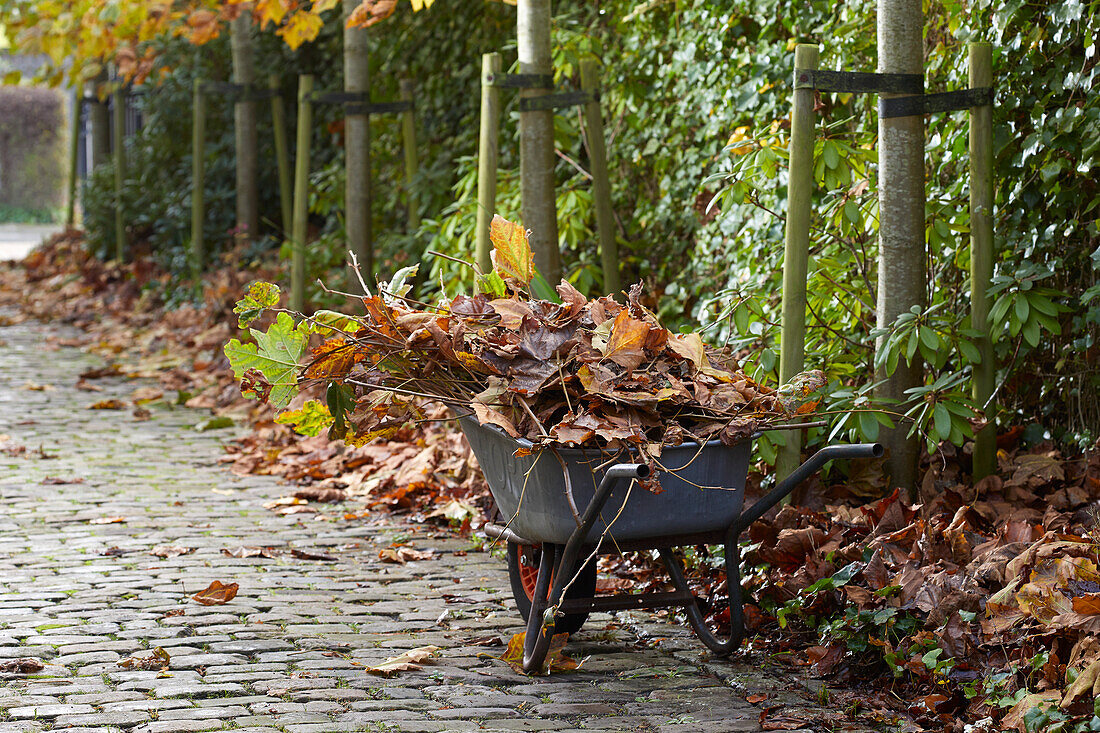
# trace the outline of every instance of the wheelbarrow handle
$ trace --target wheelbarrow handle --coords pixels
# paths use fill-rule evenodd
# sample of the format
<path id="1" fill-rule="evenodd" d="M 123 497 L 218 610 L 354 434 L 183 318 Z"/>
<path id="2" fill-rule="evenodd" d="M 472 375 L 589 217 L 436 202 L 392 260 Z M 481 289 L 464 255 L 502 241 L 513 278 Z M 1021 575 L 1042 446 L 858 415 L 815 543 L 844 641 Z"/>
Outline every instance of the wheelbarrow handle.
<path id="1" fill-rule="evenodd" d="M 832 445 L 824 447 L 816 452 L 788 476 L 777 484 L 773 489 L 742 513 L 734 523 L 735 534 L 739 534 L 793 491 L 801 482 L 821 469 L 826 462 L 836 459 L 860 459 L 881 457 L 884 453 L 884 447 L 878 443 L 862 443 L 860 444 Z"/>

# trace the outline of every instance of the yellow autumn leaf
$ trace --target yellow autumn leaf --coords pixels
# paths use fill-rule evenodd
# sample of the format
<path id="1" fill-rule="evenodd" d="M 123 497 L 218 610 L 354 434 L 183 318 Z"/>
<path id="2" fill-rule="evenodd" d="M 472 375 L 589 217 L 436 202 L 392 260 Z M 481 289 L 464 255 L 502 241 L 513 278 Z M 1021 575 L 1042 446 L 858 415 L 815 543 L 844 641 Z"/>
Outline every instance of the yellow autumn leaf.
<path id="1" fill-rule="evenodd" d="M 269 22 L 277 26 L 282 23 L 289 10 L 289 0 L 258 0 L 255 6 L 254 13 L 259 20 L 261 29 L 265 28 Z"/>
<path id="2" fill-rule="evenodd" d="M 494 247 L 491 257 L 495 271 L 505 279 L 510 279 L 525 287 L 529 284 L 534 275 L 534 257 L 528 241 L 528 231 L 520 224 L 509 221 L 499 215 L 495 215 L 490 224 L 490 239 Z"/>
<path id="3" fill-rule="evenodd" d="M 308 11 L 298 10 L 290 18 L 284 26 L 275 32 L 282 37 L 289 48 L 295 51 L 302 43 L 315 40 L 323 25 L 322 18 Z"/>

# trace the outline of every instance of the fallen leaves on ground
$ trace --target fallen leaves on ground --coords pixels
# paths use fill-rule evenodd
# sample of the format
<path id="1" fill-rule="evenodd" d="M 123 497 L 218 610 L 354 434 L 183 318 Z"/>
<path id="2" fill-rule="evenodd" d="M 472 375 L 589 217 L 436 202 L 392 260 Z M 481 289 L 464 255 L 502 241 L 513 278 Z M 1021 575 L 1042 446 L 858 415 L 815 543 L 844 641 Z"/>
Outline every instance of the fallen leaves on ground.
<path id="1" fill-rule="evenodd" d="M 153 547 L 148 554 L 166 559 L 172 558 L 189 554 L 195 552 L 196 548 L 192 547 L 161 545 Z"/>
<path id="2" fill-rule="evenodd" d="M 87 406 L 87 409 L 96 410 L 122 410 L 127 407 L 127 403 L 115 398 L 110 398 L 95 402 Z"/>
<path id="3" fill-rule="evenodd" d="M 431 550 L 419 550 L 406 546 L 384 548 L 378 552 L 378 558 L 384 562 L 402 564 L 415 561 L 429 560 L 435 558 L 435 552 Z"/>
<path id="4" fill-rule="evenodd" d="M 365 667 L 366 672 L 383 676 L 392 676 L 402 671 L 415 671 L 421 669 L 424 663 L 439 655 L 441 651 L 440 647 L 428 645 L 407 651 L 400 655 L 386 660 L 378 665 Z"/>
<path id="5" fill-rule="evenodd" d="M 24 675 L 36 673 L 44 669 L 45 665 L 38 659 L 27 657 L 18 658 L 0 661 L 0 673 Z"/>
<path id="6" fill-rule="evenodd" d="M 120 660 L 116 663 L 119 667 L 129 670 L 137 670 L 154 671 L 167 669 L 170 664 L 170 654 L 161 647 L 155 647 L 151 653 L 145 656 L 133 656 Z"/>
<path id="7" fill-rule="evenodd" d="M 124 523 L 127 521 L 126 517 L 120 516 L 110 516 L 108 517 L 100 517 L 89 520 L 89 524 L 96 525 L 114 524 L 119 523 Z"/>
<path id="8" fill-rule="evenodd" d="M 564 654 L 564 649 L 569 637 L 568 633 L 555 634 L 551 638 L 546 657 L 541 670 L 528 673 L 523 670 L 524 645 L 526 634 L 523 632 L 512 636 L 503 655 L 495 658 L 505 662 L 519 674 L 530 674 L 547 675 L 560 672 L 571 672 L 579 668 L 580 663 Z"/>
<path id="9" fill-rule="evenodd" d="M 223 605 L 227 603 L 236 596 L 239 586 L 237 583 L 224 584 L 217 580 L 215 580 L 206 588 L 192 596 L 192 599 L 204 605 Z"/>
<path id="10" fill-rule="evenodd" d="M 236 558 L 246 558 L 259 557 L 272 559 L 287 555 L 299 559 L 332 562 L 337 561 L 337 557 L 324 553 L 308 551 L 293 547 L 251 546 L 239 546 L 235 548 L 222 548 L 221 553 L 226 556 Z"/>

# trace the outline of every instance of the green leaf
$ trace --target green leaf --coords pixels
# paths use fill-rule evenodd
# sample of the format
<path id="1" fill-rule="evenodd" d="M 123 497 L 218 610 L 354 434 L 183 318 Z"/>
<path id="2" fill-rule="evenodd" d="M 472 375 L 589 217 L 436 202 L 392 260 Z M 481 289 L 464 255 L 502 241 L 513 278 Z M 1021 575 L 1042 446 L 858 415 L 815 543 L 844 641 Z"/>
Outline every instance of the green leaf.
<path id="1" fill-rule="evenodd" d="M 249 329 L 257 343 L 242 344 L 238 339 L 231 340 L 224 348 L 225 355 L 229 358 L 235 377 L 239 379 L 247 369 L 258 369 L 273 386 L 269 400 L 276 408 L 284 408 L 298 392 L 297 381 L 299 362 L 305 349 L 307 334 L 295 324 L 292 316 L 281 312 L 266 333 Z"/>
<path id="2" fill-rule="evenodd" d="M 936 403 L 933 409 L 933 414 L 935 431 L 940 439 L 944 439 L 948 438 L 951 432 L 952 420 L 950 411 L 941 403 Z"/>
<path id="3" fill-rule="evenodd" d="M 981 361 L 981 355 L 977 347 L 970 341 L 963 339 L 957 342 L 958 347 L 967 361 L 973 364 L 979 364 Z"/>
<path id="4" fill-rule="evenodd" d="M 318 435 L 321 431 L 333 423 L 333 417 L 326 406 L 317 400 L 309 400 L 298 410 L 283 412 L 274 419 L 275 423 L 290 425 L 299 434 L 311 437 Z"/>
<path id="5" fill-rule="evenodd" d="M 477 278 L 477 290 L 495 299 L 504 297 L 507 293 L 505 282 L 497 272 L 494 271 L 487 274 L 482 275 Z"/>
<path id="6" fill-rule="evenodd" d="M 236 303 L 233 312 L 239 314 L 239 327 L 243 329 L 260 317 L 265 309 L 274 307 L 279 303 L 280 290 L 277 285 L 257 280 L 249 285 L 244 297 Z"/>
<path id="7" fill-rule="evenodd" d="M 1032 347 L 1037 347 L 1041 339 L 1041 331 L 1039 323 L 1036 319 L 1027 321 L 1022 330 L 1025 341 Z"/>
<path id="8" fill-rule="evenodd" d="M 408 294 L 412 287 L 412 283 L 405 282 L 411 277 L 415 276 L 419 266 L 417 263 L 397 270 L 386 287 L 384 297 L 386 302 L 391 304 L 396 300 L 402 298 Z"/>
<path id="9" fill-rule="evenodd" d="M 938 351 L 940 344 L 940 340 L 935 331 L 926 326 L 922 326 L 919 328 L 920 338 L 923 343 L 930 351 L 934 352 Z"/>
<path id="10" fill-rule="evenodd" d="M 1025 296 L 1020 296 L 1015 299 L 1014 309 L 1016 316 L 1022 324 L 1027 322 L 1030 310 L 1028 300 Z"/>
<path id="11" fill-rule="evenodd" d="M 360 326 L 353 317 L 331 310 L 323 309 L 315 312 L 311 317 L 312 321 L 309 325 L 313 332 L 326 335 L 335 331 L 346 333 L 355 333 Z"/>

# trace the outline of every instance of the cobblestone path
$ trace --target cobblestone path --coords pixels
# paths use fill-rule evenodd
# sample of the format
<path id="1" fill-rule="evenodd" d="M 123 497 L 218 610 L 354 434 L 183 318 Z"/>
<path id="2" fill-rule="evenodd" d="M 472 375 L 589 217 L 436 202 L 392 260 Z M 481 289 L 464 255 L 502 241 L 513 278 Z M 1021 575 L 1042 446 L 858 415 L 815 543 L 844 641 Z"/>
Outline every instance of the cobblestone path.
<path id="1" fill-rule="evenodd" d="M 607 629 L 611 616 L 597 616 L 568 645 L 572 657 L 588 657 L 579 672 L 531 679 L 478 652 L 500 655 L 503 648 L 472 646 L 470 640 L 491 635 L 505 641 L 520 630 L 502 559 L 472 549 L 470 541 L 385 519 L 376 523 L 314 521 L 310 515 L 278 516 L 261 506 L 285 492 L 274 480 L 234 478 L 216 464 L 228 431 L 196 432 L 193 428 L 205 415 L 185 409 L 154 408 L 152 420 L 136 422 L 127 411 L 85 409 L 94 400 L 131 395 L 134 382 L 101 380 L 102 394 L 75 390 L 78 373 L 100 362 L 73 348 L 50 348 L 45 336 L 64 332 L 37 323 L 0 327 L 0 432 L 10 436 L 0 447 L 0 660 L 34 656 L 48 665 L 32 677 L 5 675 L 0 680 L 0 731 L 144 731 L 168 733 L 230 729 L 243 732 L 540 730 L 757 731 L 761 710 L 745 701 L 746 693 L 768 693 L 769 703 L 799 704 L 796 696 L 751 666 L 709 661 L 701 646 L 677 626 L 641 616 Z M 427 643 L 443 647 L 442 656 L 420 670 L 382 679 L 364 672 L 363 667 Z M 381 564 L 377 551 L 401 533 L 411 533 L 413 547 L 438 551 L 436 559 L 403 565 Z M 235 559 L 221 550 L 240 546 L 294 547 L 330 553 L 336 561 L 309 561 L 286 556 Z M 240 583 L 239 595 L 225 606 L 202 606 L 189 597 L 215 580 Z M 172 656 L 168 672 L 125 670 L 117 662 L 160 646 Z M 194 552 L 165 560 L 149 553 L 158 544 L 194 548 Z"/>

